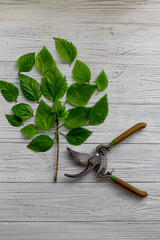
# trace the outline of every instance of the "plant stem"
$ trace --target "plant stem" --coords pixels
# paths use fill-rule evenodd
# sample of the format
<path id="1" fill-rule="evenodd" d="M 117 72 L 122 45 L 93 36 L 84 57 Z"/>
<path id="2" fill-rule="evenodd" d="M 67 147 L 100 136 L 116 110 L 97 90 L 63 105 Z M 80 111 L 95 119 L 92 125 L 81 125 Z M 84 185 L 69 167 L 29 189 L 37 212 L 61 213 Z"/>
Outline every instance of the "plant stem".
<path id="1" fill-rule="evenodd" d="M 99 90 L 97 88 L 97 92 L 96 95 L 100 94 L 99 93 Z"/>
<path id="2" fill-rule="evenodd" d="M 66 99 L 63 105 L 64 107 L 67 102 L 67 99 Z"/>
<path id="3" fill-rule="evenodd" d="M 59 123 L 57 118 L 56 121 L 56 132 L 57 146 L 57 155 L 56 166 L 56 170 L 54 180 L 55 184 L 57 181 L 58 170 L 59 156 Z"/>
<path id="4" fill-rule="evenodd" d="M 62 136 L 66 137 L 66 135 L 61 132 L 59 132 Z"/>
<path id="5" fill-rule="evenodd" d="M 56 138 L 56 134 L 55 137 L 54 136 L 53 140 L 54 142 Z"/>
<path id="6" fill-rule="evenodd" d="M 54 134 L 55 134 L 57 133 L 50 130 L 47 131 Z"/>

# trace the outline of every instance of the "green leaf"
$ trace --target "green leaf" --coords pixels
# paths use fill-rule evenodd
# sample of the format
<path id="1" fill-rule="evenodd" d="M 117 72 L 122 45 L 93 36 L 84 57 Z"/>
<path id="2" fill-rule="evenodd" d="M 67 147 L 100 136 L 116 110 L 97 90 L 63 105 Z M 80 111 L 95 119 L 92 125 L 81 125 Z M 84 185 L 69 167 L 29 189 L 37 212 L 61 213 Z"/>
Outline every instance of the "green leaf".
<path id="1" fill-rule="evenodd" d="M 44 130 L 48 130 L 47 131 L 54 125 L 56 119 L 56 115 L 51 112 L 51 107 L 50 107 L 42 100 L 41 100 L 39 105 L 37 109 L 35 119 L 37 126 Z"/>
<path id="2" fill-rule="evenodd" d="M 34 65 L 35 61 L 35 52 L 31 53 L 29 53 L 22 56 L 17 60 L 17 66 L 20 72 L 27 72 L 31 71 Z"/>
<path id="3" fill-rule="evenodd" d="M 65 106 L 62 106 L 62 105 L 61 101 L 57 98 L 55 98 L 55 101 L 53 105 L 51 111 L 53 112 L 51 113 L 56 113 L 57 115 L 57 116 L 64 112 L 65 110 Z"/>
<path id="4" fill-rule="evenodd" d="M 61 56 L 63 58 L 69 62 L 72 63 L 76 57 L 77 55 L 77 50 L 75 46 L 74 47 L 73 43 L 63 39 L 53 37 L 53 38 L 55 41 L 55 45 L 57 50 Z"/>
<path id="5" fill-rule="evenodd" d="M 75 145 L 80 145 L 85 141 L 86 141 L 88 137 L 92 134 L 92 132 L 86 129 L 82 128 L 74 128 L 76 129 L 72 129 L 66 136 L 66 138 L 70 144 Z"/>
<path id="6" fill-rule="evenodd" d="M 88 120 L 89 119 L 89 115 L 91 108 L 81 107 L 76 107 L 78 108 L 73 108 L 68 111 L 69 113 L 69 114 L 66 120 L 65 121 L 65 125 L 70 128 L 75 128 L 83 126 Z"/>
<path id="7" fill-rule="evenodd" d="M 92 95 L 95 91 L 96 90 L 96 86 L 95 85 L 83 84 L 73 83 L 75 84 L 73 84 L 68 88 L 67 95 L 67 101 L 73 105 L 76 106 L 85 106 L 88 102 L 90 99 Z"/>
<path id="8" fill-rule="evenodd" d="M 91 76 L 91 72 L 89 68 L 86 64 L 79 60 L 76 60 L 76 62 L 72 71 L 73 77 L 77 82 L 82 83 L 88 83 L 90 80 Z"/>
<path id="9" fill-rule="evenodd" d="M 22 119 L 19 118 L 14 115 L 5 115 L 8 121 L 12 126 L 17 127 L 21 126 L 23 124 Z"/>
<path id="10" fill-rule="evenodd" d="M 50 72 L 43 76 L 41 84 L 42 94 L 49 100 L 54 101 L 56 96 L 58 98 L 59 98 L 63 97 L 67 89 L 67 84 L 66 77 L 63 77 L 61 73 L 59 72 L 58 74 L 57 72 L 54 74 Z"/>
<path id="11" fill-rule="evenodd" d="M 31 101 L 38 101 L 40 99 L 41 95 L 41 88 L 38 82 L 35 80 L 34 79 L 22 74 L 19 74 L 20 83 L 21 89 L 25 98 Z"/>
<path id="12" fill-rule="evenodd" d="M 60 120 L 64 125 L 65 121 L 66 117 L 67 118 L 69 113 L 66 111 L 64 111 L 59 117 L 58 115 L 58 120 Z"/>
<path id="13" fill-rule="evenodd" d="M 14 114 L 18 117 L 23 120 L 26 120 L 32 117 L 33 115 L 33 109 L 28 104 L 22 103 L 20 103 L 12 107 L 12 110 Z"/>
<path id="14" fill-rule="evenodd" d="M 32 137 L 37 134 L 38 134 L 38 132 L 37 128 L 34 124 L 30 124 L 21 129 L 21 132 L 27 137 Z"/>
<path id="15" fill-rule="evenodd" d="M 91 110 L 89 117 L 89 124 L 94 125 L 98 125 L 104 122 L 104 121 L 108 114 L 108 105 L 107 94 L 105 94 L 94 106 Z"/>
<path id="16" fill-rule="evenodd" d="M 0 86 L 1 92 L 2 94 L 5 99 L 6 100 L 10 102 L 16 101 L 19 94 L 19 91 L 17 87 L 10 83 L 5 81 L 0 81 Z"/>
<path id="17" fill-rule="evenodd" d="M 99 91 L 102 91 L 106 89 L 108 85 L 108 79 L 103 69 L 97 78 L 96 80 L 96 84 Z"/>
<path id="18" fill-rule="evenodd" d="M 55 64 L 54 60 L 51 54 L 45 46 L 42 49 L 37 55 L 35 60 L 35 64 L 40 73 L 44 74 L 50 71 L 54 68 L 54 64 Z"/>
<path id="19" fill-rule="evenodd" d="M 27 148 L 28 148 L 36 152 L 45 152 L 49 150 L 52 146 L 54 142 L 49 136 L 45 135 L 41 135 L 39 136 L 38 136 L 31 141 L 27 146 Z"/>
<path id="20" fill-rule="evenodd" d="M 55 98 L 55 101 L 53 105 L 51 110 L 53 114 L 54 113 L 55 113 L 58 119 L 59 120 L 63 123 L 65 122 L 65 118 L 67 118 L 69 113 L 68 111 L 65 111 L 65 106 L 62 106 L 62 104 L 59 99 Z"/>

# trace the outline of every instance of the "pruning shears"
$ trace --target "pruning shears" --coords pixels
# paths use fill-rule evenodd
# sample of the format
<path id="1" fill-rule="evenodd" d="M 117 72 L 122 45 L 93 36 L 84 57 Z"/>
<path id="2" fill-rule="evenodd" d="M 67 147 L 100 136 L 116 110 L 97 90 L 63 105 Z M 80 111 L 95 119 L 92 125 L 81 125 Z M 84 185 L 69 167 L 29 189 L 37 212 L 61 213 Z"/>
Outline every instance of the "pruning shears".
<path id="1" fill-rule="evenodd" d="M 73 160 L 74 160 L 81 165 L 86 166 L 86 168 L 81 172 L 77 174 L 63 174 L 66 176 L 72 178 L 82 177 L 90 172 L 94 169 L 96 170 L 98 176 L 104 178 L 108 178 L 112 179 L 112 180 L 136 195 L 141 197 L 145 197 L 149 194 L 147 192 L 143 191 L 140 190 L 131 185 L 115 176 L 112 175 L 113 169 L 111 171 L 107 171 L 107 167 L 108 161 L 107 156 L 107 152 L 111 150 L 111 148 L 134 133 L 139 130 L 146 127 L 146 123 L 140 122 L 121 134 L 108 144 L 104 145 L 102 144 L 97 146 L 95 152 L 93 156 L 89 154 L 77 152 L 68 148 L 67 149 L 69 154 Z"/>

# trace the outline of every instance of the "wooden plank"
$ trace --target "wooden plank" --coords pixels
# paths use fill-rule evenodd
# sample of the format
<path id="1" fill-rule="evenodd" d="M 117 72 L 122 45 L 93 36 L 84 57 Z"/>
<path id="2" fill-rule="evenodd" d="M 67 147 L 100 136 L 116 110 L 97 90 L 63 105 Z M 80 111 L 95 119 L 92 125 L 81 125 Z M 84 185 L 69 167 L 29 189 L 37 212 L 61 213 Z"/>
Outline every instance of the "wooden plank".
<path id="1" fill-rule="evenodd" d="M 128 239 L 132 240 L 139 239 L 159 239 L 160 232 L 159 227 L 160 223 L 151 223 L 153 222 L 145 223 L 124 223 L 116 222 L 112 223 L 106 222 L 108 223 L 102 222 L 68 222 L 36 222 L 32 223 L 28 222 L 7 222 L 0 224 L 1 238 L 4 240 L 11 240 L 15 239 L 20 240 L 45 240 L 43 239 L 52 240 L 79 240 L 83 239 L 92 240 L 104 240 L 108 239 L 121 240 Z"/>
<path id="2" fill-rule="evenodd" d="M 159 23 L 159 13 L 160 5 L 159 1 L 155 0 L 151 0 L 146 2 L 145 0 L 141 1 L 124 0 L 118 1 L 103 1 L 91 0 L 85 1 L 86 0 L 77 1 L 67 0 L 56 1 L 48 0 L 44 2 L 43 0 L 35 1 L 29 0 L 31 1 L 9 1 L 10 7 L 9 9 L 8 4 L 4 4 L 5 0 L 2 0 L 1 11 L 1 15 L 0 19 L 11 20 L 20 20 L 26 22 L 30 19 L 33 21 L 37 21 L 41 15 L 41 20 L 45 23 L 51 22 L 52 19 L 59 19 L 67 22 L 72 21 L 77 23 L 82 22 L 85 17 L 87 21 L 94 22 L 96 21 L 106 23 L 110 22 L 117 23 Z"/>
<path id="3" fill-rule="evenodd" d="M 95 80 L 102 68 L 104 68 L 109 80 L 109 84 L 108 88 L 97 96 L 95 95 L 90 101 L 91 104 L 95 103 L 96 99 L 100 98 L 102 96 L 107 92 L 109 100 L 109 104 L 140 104 L 151 105 L 155 104 L 159 105 L 160 88 L 159 73 L 159 67 L 151 66 L 146 66 L 144 65 L 140 67 L 137 65 L 132 66 L 120 65 L 122 66 L 116 65 L 106 64 L 105 62 L 100 65 L 92 64 L 91 65 L 89 61 L 89 66 L 92 71 L 92 76 L 91 83 L 95 85 Z M 0 62 L 0 79 L 11 82 L 19 88 L 19 80 L 17 74 L 16 62 Z M 72 68 L 69 68 L 68 65 L 58 63 L 63 74 L 67 76 L 68 86 L 75 82 L 72 77 Z M 34 78 L 40 82 L 41 81 L 41 77 L 35 69 L 29 73 L 25 74 Z M 0 94 L 0 113 L 5 111 L 7 103 Z M 20 90 L 20 96 L 18 102 L 24 101 L 24 98 L 22 97 L 22 93 Z M 13 105 L 8 104 L 8 108 Z"/>
<path id="4" fill-rule="evenodd" d="M 160 61 L 159 57 L 160 49 L 159 44 L 160 40 L 159 29 L 160 28 L 159 23 L 155 25 L 140 24 L 135 24 L 131 25 L 127 24 L 112 24 L 114 23 L 105 24 L 105 22 L 99 23 L 97 19 L 92 22 L 88 19 L 88 15 L 82 19 L 82 23 L 78 23 L 78 29 L 77 26 L 77 22 L 72 19 L 69 23 L 66 20 L 65 14 L 63 20 L 56 19 L 55 13 L 56 7 L 52 12 L 52 17 L 46 23 L 40 14 L 37 17 L 37 21 L 32 26 L 28 25 L 28 20 L 25 24 L 20 17 L 17 28 L 17 20 L 4 20 L 0 26 L 0 31 L 4 33 L 1 36 L 1 49 L 0 62 L 7 62 L 11 61 L 15 62 L 19 56 L 29 52 L 38 52 L 45 44 L 59 63 L 69 65 L 59 57 L 55 49 L 54 42 L 52 38 L 54 36 L 65 38 L 71 41 L 76 45 L 78 52 L 78 58 L 79 58 L 89 64 L 96 65 L 96 70 L 103 68 L 105 64 L 122 65 L 128 66 L 129 65 L 145 65 L 149 66 L 151 65 L 160 66 Z M 25 9 L 20 9 L 22 13 Z M 11 9 L 12 13 L 13 9 Z"/>
<path id="5" fill-rule="evenodd" d="M 159 123 L 160 115 L 160 106 L 158 105 L 113 105 L 109 104 L 109 113 L 107 118 L 102 125 L 94 126 L 86 126 L 90 130 L 94 132 L 86 142 L 87 143 L 97 143 L 95 144 L 105 143 L 111 140 L 135 124 L 143 121 L 148 124 L 146 128 L 138 132 L 131 137 L 125 140 L 124 143 L 150 143 L 148 144 L 155 143 L 160 143 L 159 133 L 160 129 L 160 121 Z M 0 131 L 1 133 L 0 138 L 0 142 L 23 142 L 27 144 L 30 140 L 24 137 L 20 131 L 21 127 L 19 128 L 14 127 L 9 124 L 5 117 L 5 114 L 11 114 L 10 110 L 14 103 L 8 104 L 1 105 L 1 110 L 4 114 L 0 113 Z M 34 123 L 34 118 L 29 120 L 24 124 L 26 125 L 30 123 Z M 65 138 L 61 136 L 61 143 L 67 143 Z M 62 127 L 61 131 L 66 133 L 69 131 Z M 37 107 L 37 104 L 31 104 L 33 108 Z M 44 134 L 44 130 L 39 132 Z M 53 135 L 49 134 L 53 137 Z"/>
<path id="6" fill-rule="evenodd" d="M 55 147 L 51 150 L 45 153 L 36 153 L 31 151 L 27 149 L 25 144 L 12 143 L 12 144 L 4 143 L 6 144 L 0 143 L 0 151 L 1 155 L 0 160 L 0 182 L 51 182 L 52 184 L 56 165 L 56 151 Z M 116 168 L 115 169 L 113 174 L 131 183 L 132 182 L 160 182 L 160 173 L 159 175 L 160 164 L 159 157 L 160 159 L 159 145 L 133 144 L 121 144 L 112 149 L 112 151 L 108 153 L 108 169 Z M 70 179 L 64 176 L 64 173 L 77 173 L 83 170 L 85 167 L 80 166 L 70 159 L 67 153 L 66 146 L 70 146 L 62 144 L 60 147 L 60 154 L 59 167 L 58 182 L 68 182 L 72 183 L 77 181 L 80 182 L 97 182 L 104 183 L 108 181 L 98 177 L 94 171 L 85 177 L 76 180 Z M 71 147 L 76 150 L 85 152 L 92 153 L 96 146 L 96 144 L 84 144 L 83 147 Z"/>
<path id="7" fill-rule="evenodd" d="M 160 183 L 134 183 L 132 184 L 140 189 L 148 191 L 149 195 L 148 197 L 142 199 L 135 196 L 115 183 L 113 182 L 103 183 L 92 183 L 88 184 L 78 183 L 61 183 L 57 184 L 49 183 L 0 183 L 0 221 L 105 221 L 137 222 L 160 221 L 160 191 L 159 193 Z"/>

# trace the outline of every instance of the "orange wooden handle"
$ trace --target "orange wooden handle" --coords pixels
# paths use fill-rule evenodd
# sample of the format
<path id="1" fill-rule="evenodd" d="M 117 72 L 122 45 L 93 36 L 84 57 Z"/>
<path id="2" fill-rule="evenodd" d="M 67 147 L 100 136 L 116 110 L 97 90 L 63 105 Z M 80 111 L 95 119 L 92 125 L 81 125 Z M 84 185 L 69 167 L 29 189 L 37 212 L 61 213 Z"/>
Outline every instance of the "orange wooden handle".
<path id="1" fill-rule="evenodd" d="M 111 145 L 112 146 L 117 144 L 126 138 L 142 128 L 145 128 L 147 124 L 143 122 L 141 122 L 137 124 L 132 127 L 117 137 L 110 143 Z"/>
<path id="2" fill-rule="evenodd" d="M 144 197 L 148 196 L 148 193 L 144 191 L 142 191 L 138 189 L 124 181 L 118 178 L 119 177 L 112 176 L 112 180 L 120 185 L 131 192 L 137 195 L 137 196 Z"/>

